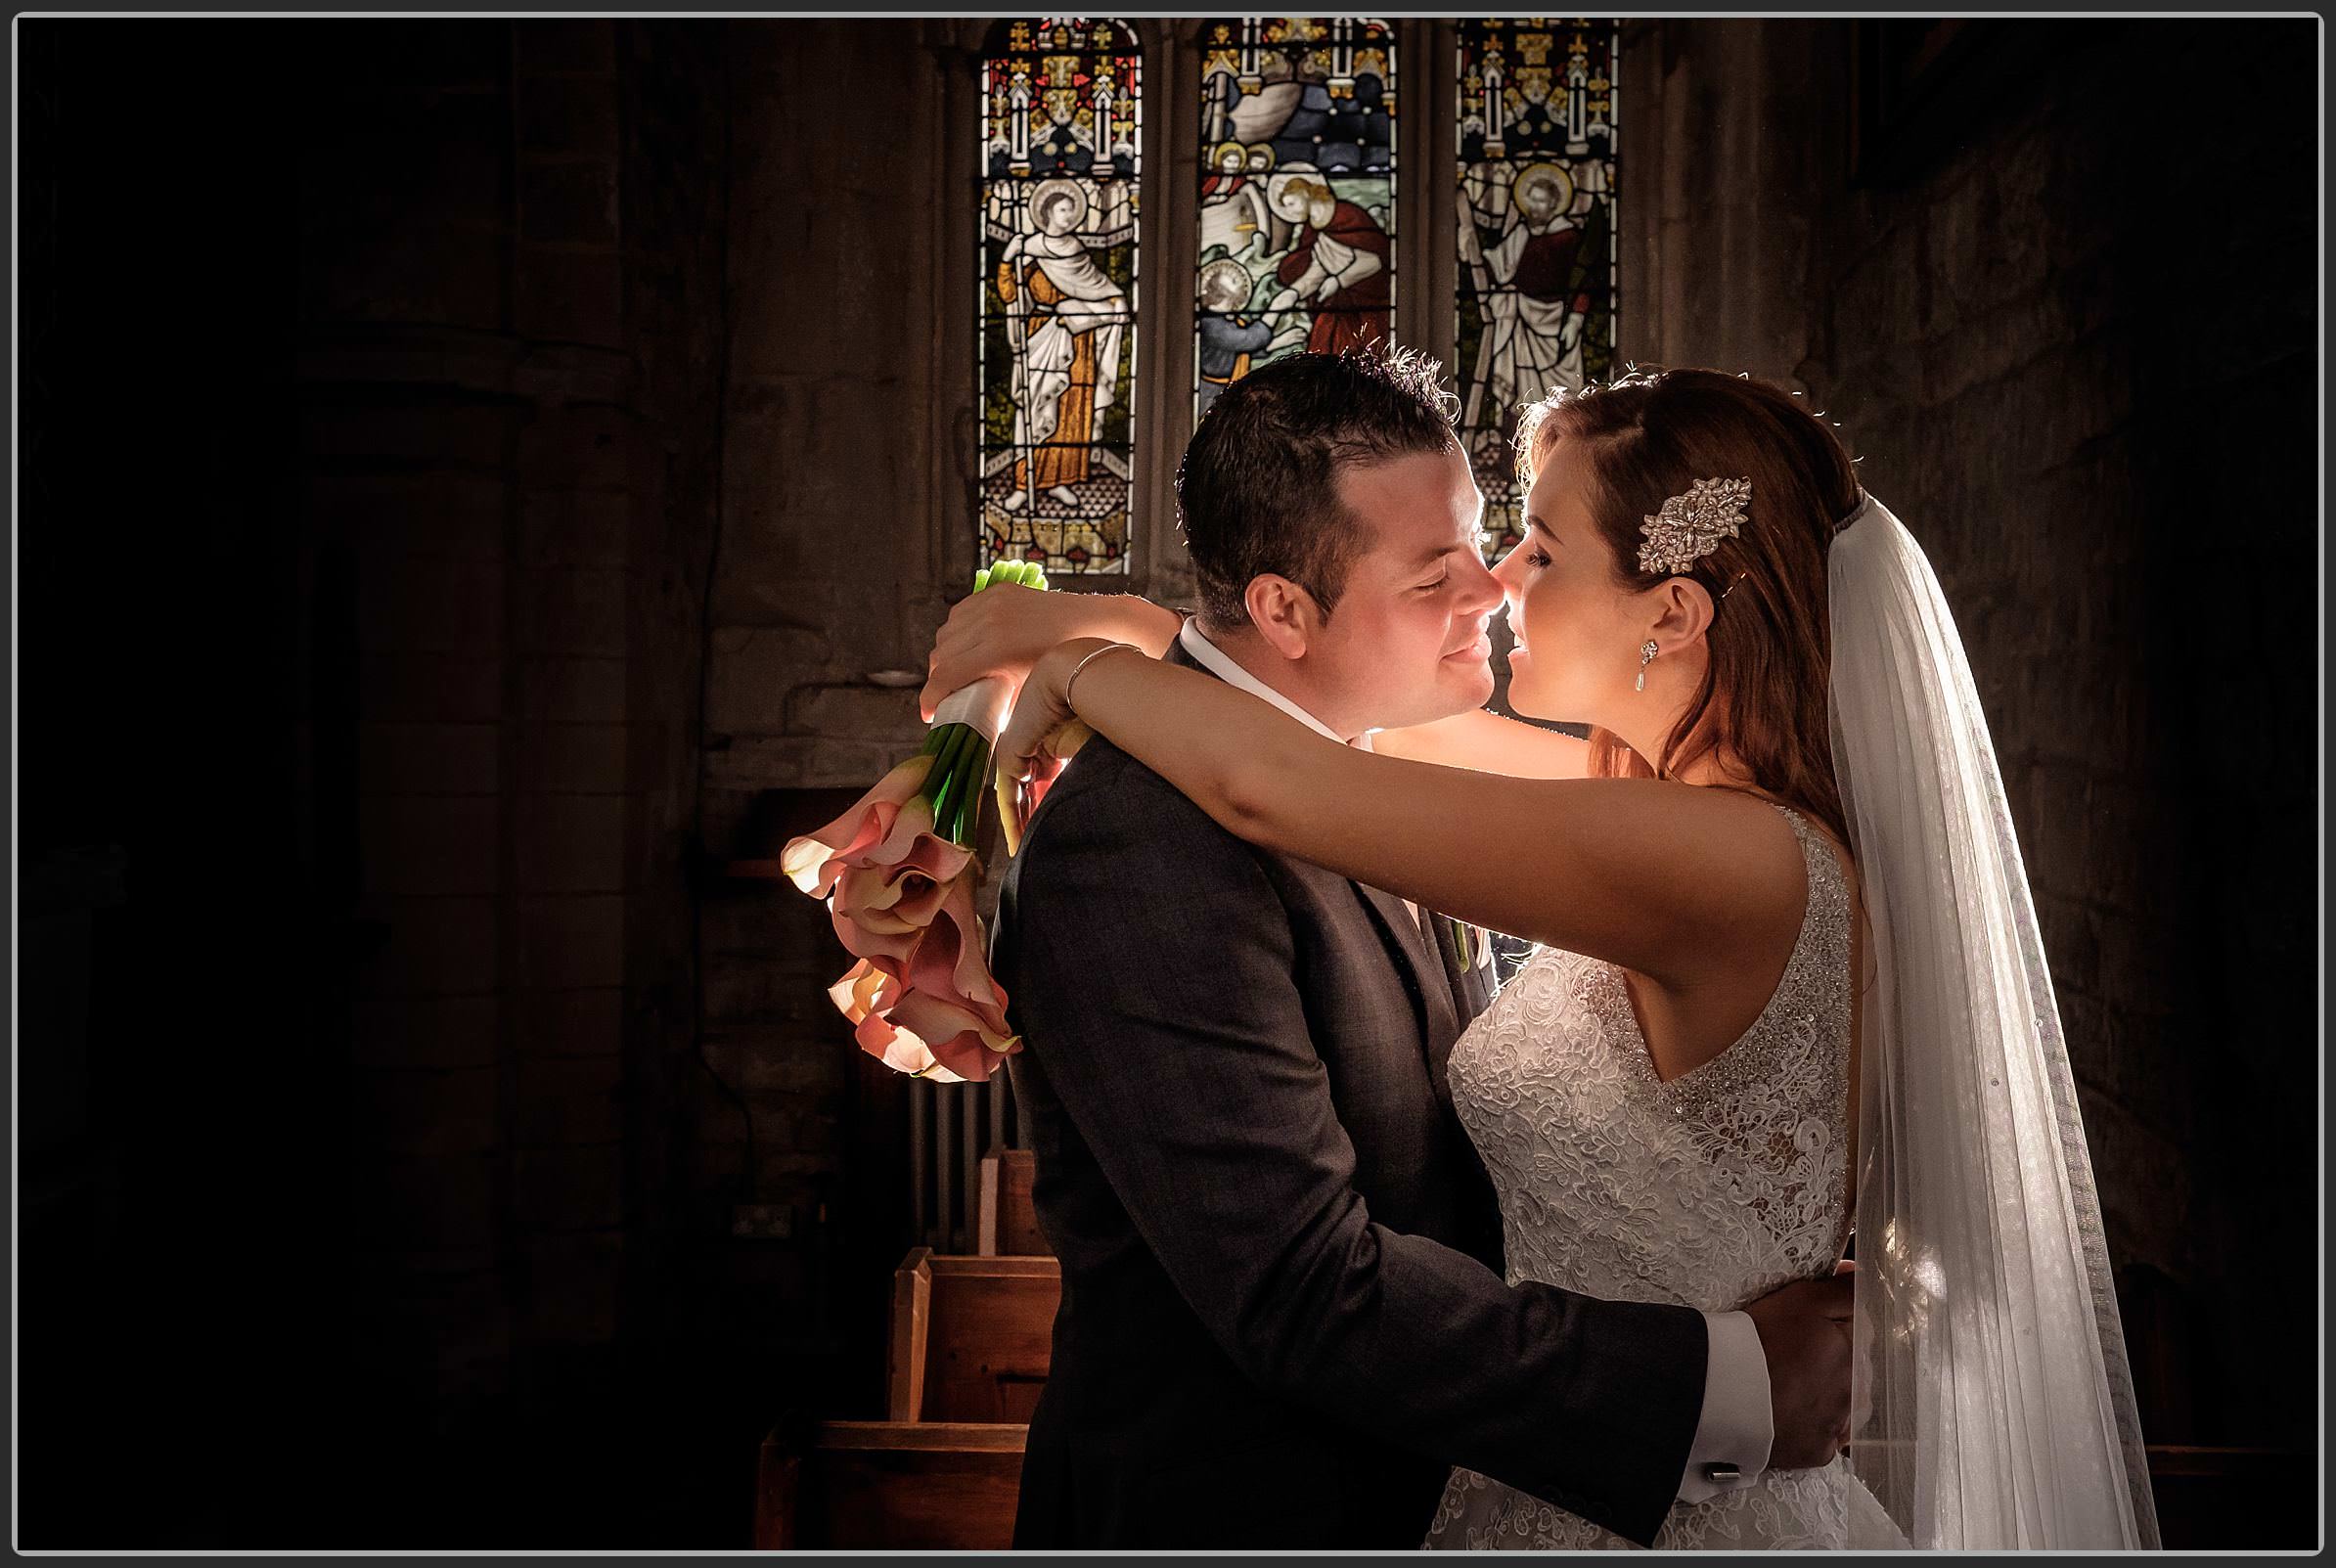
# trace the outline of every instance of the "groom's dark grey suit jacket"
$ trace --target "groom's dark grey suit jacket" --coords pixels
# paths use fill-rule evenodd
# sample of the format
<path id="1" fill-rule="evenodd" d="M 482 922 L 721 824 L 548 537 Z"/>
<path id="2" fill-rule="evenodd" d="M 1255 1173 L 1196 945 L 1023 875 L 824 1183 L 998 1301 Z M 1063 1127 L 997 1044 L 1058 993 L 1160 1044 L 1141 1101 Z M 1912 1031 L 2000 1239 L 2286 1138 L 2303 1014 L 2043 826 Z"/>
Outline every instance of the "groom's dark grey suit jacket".
<path id="1" fill-rule="evenodd" d="M 1064 1270 L 1050 1377 L 1031 1425 L 1014 1537 L 1017 1547 L 1415 1548 L 1452 1464 L 1473 1468 L 1647 1544 L 1679 1489 L 1703 1398 L 1708 1330 L 1699 1313 L 1676 1306 L 1601 1302 L 1537 1283 L 1505 1286 L 1495 1193 L 1452 1108 L 1444 1062 L 1483 996 L 1403 901 L 1237 840 L 1151 771 L 1098 737 L 1051 790 L 1003 887 L 992 961 L 1027 1048 L 1010 1065 L 1037 1156 L 1036 1211 Z"/>

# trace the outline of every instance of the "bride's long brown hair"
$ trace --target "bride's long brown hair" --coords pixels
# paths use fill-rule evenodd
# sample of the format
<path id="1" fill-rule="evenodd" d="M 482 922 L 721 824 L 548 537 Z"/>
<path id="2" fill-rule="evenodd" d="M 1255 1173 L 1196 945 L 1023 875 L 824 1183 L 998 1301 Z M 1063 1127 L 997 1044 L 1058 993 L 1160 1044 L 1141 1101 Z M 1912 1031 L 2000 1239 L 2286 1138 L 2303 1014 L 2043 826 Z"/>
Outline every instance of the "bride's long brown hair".
<path id="1" fill-rule="evenodd" d="M 1724 745 L 1744 765 L 1755 784 L 1848 841 L 1846 820 L 1831 761 L 1829 711 L 1828 547 L 1862 498 L 1852 460 L 1830 427 L 1782 387 L 1711 370 L 1648 368 L 1576 390 L 1560 390 L 1527 411 L 1517 436 L 1519 475 L 1526 486 L 1558 441 L 1579 445 L 1586 459 L 1589 510 L 1614 555 L 1620 579 L 1635 591 L 1652 588 L 1672 574 L 1640 571 L 1640 523 L 1699 478 L 1748 476 L 1753 484 L 1744 526 L 1685 573 L 1708 589 L 1717 608 L 1706 636 L 1709 659 L 1703 679 L 1655 758 L 1641 758 L 1611 732 L 1593 727 L 1591 768 L 1598 776 L 1672 778 Z"/>

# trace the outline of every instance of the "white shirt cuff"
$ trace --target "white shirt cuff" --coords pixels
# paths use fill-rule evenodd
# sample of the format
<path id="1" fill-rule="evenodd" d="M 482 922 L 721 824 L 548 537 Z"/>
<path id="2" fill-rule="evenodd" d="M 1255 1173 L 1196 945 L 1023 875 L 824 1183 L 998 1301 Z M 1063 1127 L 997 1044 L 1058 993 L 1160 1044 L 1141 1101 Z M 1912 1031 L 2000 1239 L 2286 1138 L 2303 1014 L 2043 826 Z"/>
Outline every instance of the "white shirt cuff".
<path id="1" fill-rule="evenodd" d="M 1750 1484 L 1767 1467 L 1774 1438 L 1771 1393 L 1765 1356 L 1755 1325 L 1745 1312 L 1704 1314 L 1708 1332 L 1706 1378 L 1701 1416 L 1678 1497 L 1684 1501 L 1696 1502 Z M 1713 1469 L 1736 1471 L 1734 1476 L 1714 1477 Z"/>

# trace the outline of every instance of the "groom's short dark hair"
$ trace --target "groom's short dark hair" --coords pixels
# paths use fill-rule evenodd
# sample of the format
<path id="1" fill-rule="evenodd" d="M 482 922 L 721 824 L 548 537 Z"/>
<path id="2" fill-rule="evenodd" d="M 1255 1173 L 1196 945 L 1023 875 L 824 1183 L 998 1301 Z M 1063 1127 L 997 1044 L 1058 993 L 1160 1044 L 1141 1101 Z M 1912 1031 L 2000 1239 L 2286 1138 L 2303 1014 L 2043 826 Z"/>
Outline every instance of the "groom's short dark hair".
<path id="1" fill-rule="evenodd" d="M 1261 574 L 1277 574 L 1306 587 L 1327 616 L 1334 607 L 1349 568 L 1367 543 L 1359 520 L 1341 504 L 1335 482 L 1340 467 L 1456 449 L 1451 397 L 1436 384 L 1442 367 L 1431 356 L 1392 347 L 1337 356 L 1308 352 L 1274 361 L 1230 385 L 1200 422 L 1179 467 L 1177 485 L 1181 525 L 1196 572 L 1203 628 L 1226 631 L 1247 624 L 1244 595 L 1249 582 Z"/>

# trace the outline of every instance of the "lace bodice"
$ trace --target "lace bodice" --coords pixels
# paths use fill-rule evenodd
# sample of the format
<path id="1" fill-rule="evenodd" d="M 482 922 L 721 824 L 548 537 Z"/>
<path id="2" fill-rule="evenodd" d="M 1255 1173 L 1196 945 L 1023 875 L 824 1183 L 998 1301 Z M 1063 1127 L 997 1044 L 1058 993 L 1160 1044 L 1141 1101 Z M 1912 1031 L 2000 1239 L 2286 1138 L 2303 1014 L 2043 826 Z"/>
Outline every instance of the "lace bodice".
<path id="1" fill-rule="evenodd" d="M 1535 1279 L 1602 1298 L 1677 1303 L 1707 1311 L 1733 1310 L 1790 1280 L 1829 1272 L 1845 1241 L 1851 987 L 1849 896 L 1841 867 L 1823 836 L 1781 806 L 1803 850 L 1808 888 L 1801 929 L 1776 990 L 1751 1028 L 1718 1057 L 1667 1083 L 1658 1079 L 1619 971 L 1603 962 L 1549 948 L 1531 958 L 1456 1045 L 1448 1068 L 1456 1106 L 1501 1195 L 1509 1280 Z M 1823 1469 L 1766 1473 L 1752 1485 L 1699 1504 L 1676 1503 L 1656 1546 L 1838 1546 L 1851 1481 L 1841 1460 Z M 1573 1515 L 1464 1470 L 1456 1472 L 1427 1546 L 1562 1547 L 1628 1544 Z"/>

